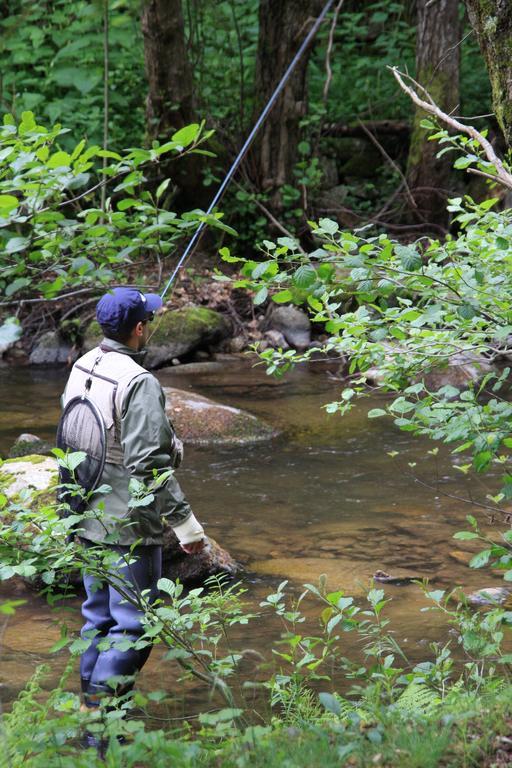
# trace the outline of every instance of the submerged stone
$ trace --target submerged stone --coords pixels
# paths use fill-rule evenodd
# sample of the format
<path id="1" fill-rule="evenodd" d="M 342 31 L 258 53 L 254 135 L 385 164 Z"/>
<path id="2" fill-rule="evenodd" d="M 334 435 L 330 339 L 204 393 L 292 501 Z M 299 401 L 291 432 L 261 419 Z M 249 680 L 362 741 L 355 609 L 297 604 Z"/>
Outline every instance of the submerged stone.
<path id="1" fill-rule="evenodd" d="M 503 605 L 510 602 L 512 593 L 512 589 L 505 587 L 491 587 L 480 589 L 466 596 L 466 598 L 469 604 L 475 606 L 482 606 Z"/>
<path id="2" fill-rule="evenodd" d="M 334 558 L 308 557 L 289 558 L 284 556 L 273 559 L 255 561 L 250 564 L 250 570 L 260 574 L 283 577 L 291 580 L 300 584 L 309 583 L 317 585 L 321 574 L 326 575 L 328 590 L 343 589 L 349 594 L 363 593 L 363 587 L 367 585 L 372 575 L 370 564 Z"/>
<path id="3" fill-rule="evenodd" d="M 166 387 L 164 391 L 167 398 L 167 413 L 174 426 L 179 437 L 187 444 L 219 444 L 246 445 L 268 440 L 277 435 L 277 430 L 250 413 L 234 407 L 224 405 L 205 397 L 179 389 Z"/>

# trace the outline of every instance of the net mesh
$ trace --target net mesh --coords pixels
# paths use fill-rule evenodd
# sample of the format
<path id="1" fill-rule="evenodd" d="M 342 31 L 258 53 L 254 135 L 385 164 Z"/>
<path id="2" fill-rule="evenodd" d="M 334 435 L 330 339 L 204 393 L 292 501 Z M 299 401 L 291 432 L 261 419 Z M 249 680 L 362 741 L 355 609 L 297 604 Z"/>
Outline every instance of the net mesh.
<path id="1" fill-rule="evenodd" d="M 77 466 L 73 472 L 64 467 L 60 467 L 59 476 L 59 484 L 77 484 L 87 493 L 95 489 L 100 479 L 105 463 L 106 444 L 105 427 L 101 414 L 95 405 L 86 397 L 78 397 L 71 400 L 66 406 L 59 423 L 57 435 L 57 447 L 66 452 L 72 453 L 80 451 L 85 453 L 85 459 Z M 59 494 L 60 501 L 67 502 L 73 511 L 81 511 L 85 505 L 83 495 L 72 490 L 63 488 Z"/>

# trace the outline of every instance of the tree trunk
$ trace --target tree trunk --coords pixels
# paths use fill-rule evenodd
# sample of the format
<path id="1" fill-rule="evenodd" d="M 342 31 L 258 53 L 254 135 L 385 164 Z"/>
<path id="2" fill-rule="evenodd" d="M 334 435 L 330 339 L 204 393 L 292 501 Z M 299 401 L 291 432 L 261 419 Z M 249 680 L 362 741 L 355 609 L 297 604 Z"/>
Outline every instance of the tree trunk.
<path id="1" fill-rule="evenodd" d="M 508 0 L 465 0 L 470 22 L 475 32 L 488 69 L 492 90 L 493 107 L 499 124 L 508 147 L 512 147 L 512 3 Z"/>
<path id="2" fill-rule="evenodd" d="M 185 32 L 181 0 L 144 0 L 141 21 L 144 43 L 145 64 L 148 83 L 148 93 L 146 105 L 146 114 L 148 138 L 167 141 L 173 133 L 186 125 L 196 121 L 195 115 L 193 74 L 188 57 L 185 38 Z M 185 198 L 197 198 L 196 193 L 201 187 L 199 158 L 191 156 L 172 165 L 173 179 L 183 191 Z"/>
<path id="3" fill-rule="evenodd" d="M 279 209 L 281 205 L 281 186 L 294 182 L 293 169 L 297 159 L 297 148 L 300 133 L 299 122 L 306 113 L 306 81 L 307 67 L 311 49 L 305 52 L 263 126 L 253 152 L 256 179 L 259 189 L 271 193 L 273 207 Z M 259 35 L 256 68 L 255 88 L 256 96 L 256 117 L 261 112 L 298 49 L 314 19 L 318 14 L 321 4 L 318 0 L 260 0 L 259 11 Z"/>
<path id="4" fill-rule="evenodd" d="M 448 113 L 457 107 L 459 99 L 459 57 L 460 26 L 458 14 L 458 0 L 417 0 L 416 79 L 429 93 L 442 110 Z M 426 114 L 418 108 L 415 114 L 407 167 L 407 182 L 417 206 L 413 216 L 416 221 L 428 221 L 442 225 L 447 222 L 446 201 L 449 194 L 451 171 L 451 160 L 446 156 L 435 158 L 440 146 L 428 139 L 428 134 L 420 125 Z"/>

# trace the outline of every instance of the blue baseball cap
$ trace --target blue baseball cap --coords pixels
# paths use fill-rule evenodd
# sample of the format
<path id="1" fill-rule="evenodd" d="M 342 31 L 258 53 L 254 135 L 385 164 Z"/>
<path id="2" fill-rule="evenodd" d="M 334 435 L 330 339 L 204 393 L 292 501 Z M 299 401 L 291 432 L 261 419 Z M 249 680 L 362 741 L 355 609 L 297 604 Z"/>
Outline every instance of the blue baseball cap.
<path id="1" fill-rule="evenodd" d="M 152 314 L 162 307 L 162 298 L 157 294 L 144 294 L 136 289 L 124 287 L 119 287 L 113 289 L 103 296 L 97 304 L 96 315 L 98 323 L 106 330 L 116 334 L 131 331 L 138 322 L 152 319 Z"/>

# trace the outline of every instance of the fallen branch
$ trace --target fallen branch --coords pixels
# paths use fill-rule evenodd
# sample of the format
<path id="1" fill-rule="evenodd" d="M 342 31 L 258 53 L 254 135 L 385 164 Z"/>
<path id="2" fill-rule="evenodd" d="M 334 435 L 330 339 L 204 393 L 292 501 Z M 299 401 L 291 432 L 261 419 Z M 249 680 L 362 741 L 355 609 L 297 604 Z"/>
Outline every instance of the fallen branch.
<path id="1" fill-rule="evenodd" d="M 363 121 L 359 120 L 358 123 L 326 123 L 322 128 L 321 132 L 322 136 L 337 138 L 358 138 L 365 135 L 362 126 L 364 126 L 375 135 L 388 135 L 406 139 L 410 136 L 411 130 L 411 126 L 407 121 L 391 120 L 371 120 Z"/>

